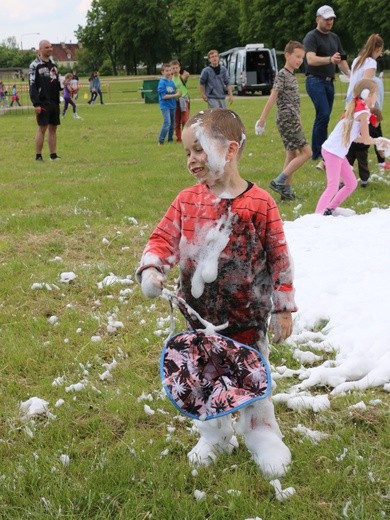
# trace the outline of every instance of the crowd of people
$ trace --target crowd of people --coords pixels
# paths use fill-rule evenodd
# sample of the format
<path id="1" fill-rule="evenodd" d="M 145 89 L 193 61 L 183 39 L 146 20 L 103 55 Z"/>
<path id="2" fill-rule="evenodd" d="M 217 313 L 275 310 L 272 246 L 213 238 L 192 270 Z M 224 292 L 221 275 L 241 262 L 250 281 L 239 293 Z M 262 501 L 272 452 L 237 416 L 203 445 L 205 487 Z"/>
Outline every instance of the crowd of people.
<path id="1" fill-rule="evenodd" d="M 292 188 L 293 173 L 311 158 L 319 163 L 315 166 L 327 172 L 323 154 L 323 146 L 328 137 L 328 126 L 335 96 L 334 85 L 337 67 L 350 79 L 346 101 L 350 100 L 355 83 L 360 79 L 373 79 L 376 83 L 378 91 L 376 103 L 372 110 L 369 126 L 370 135 L 374 140 L 382 137 L 381 122 L 384 90 L 382 80 L 376 76 L 377 60 L 383 49 L 384 42 L 378 34 L 371 35 L 361 52 L 354 60 L 350 70 L 345 52 L 339 37 L 332 30 L 336 16 L 334 9 L 326 4 L 316 11 L 316 27 L 307 33 L 302 43 L 290 41 L 285 48 L 285 65 L 276 75 L 271 94 L 256 124 L 256 134 L 264 134 L 266 118 L 275 103 L 277 107 L 276 123 L 286 154 L 282 170 L 270 183 L 270 188 L 281 196 L 281 200 L 295 200 L 296 196 Z M 172 142 L 175 135 L 177 142 L 181 143 L 181 132 L 189 117 L 190 102 L 187 84 L 189 73 L 181 68 L 177 59 L 163 65 L 161 70 L 162 76 L 158 86 L 158 99 L 163 119 L 163 123 L 158 138 L 158 145 L 163 145 L 165 141 Z M 232 86 L 227 69 L 220 62 L 219 52 L 213 48 L 207 53 L 209 63 L 201 72 L 199 80 L 200 95 L 209 108 L 226 108 L 226 100 L 233 104 Z M 306 89 L 315 109 L 315 114 L 310 145 L 304 134 L 300 116 L 300 99 L 297 81 L 293 72 L 301 67 L 303 61 L 306 78 Z M 365 188 L 369 183 L 368 149 L 370 144 L 353 141 L 346 155 L 351 166 L 357 161 L 360 185 Z M 76 108 L 79 80 L 74 70 L 72 80 L 67 73 L 62 89 L 64 106 L 61 114 L 64 118 L 70 104 L 75 119 L 80 119 Z M 94 71 L 89 78 L 89 105 L 94 104 L 99 97 L 100 103 L 104 105 L 99 72 Z M 380 168 L 389 168 L 390 164 L 385 159 L 384 152 L 375 144 L 375 150 Z M 8 92 L 0 81 L 0 102 L 7 103 Z M 40 145 L 43 130 L 39 130 L 37 140 L 37 160 L 41 160 Z M 18 93 L 13 85 L 11 107 L 15 103 L 20 104 Z M 49 130 L 49 140 L 54 141 L 54 128 Z M 44 104 L 52 100 L 42 98 L 42 108 L 46 110 Z M 56 91 L 56 79 L 49 90 Z M 38 126 L 48 127 L 53 123 L 42 124 Z M 42 52 L 39 48 L 40 54 L 37 59 L 42 59 Z M 39 121 L 47 122 L 41 115 Z M 30 72 L 35 71 L 32 62 Z M 340 174 L 340 186 L 344 182 Z M 50 145 L 50 154 L 55 153 Z"/>
<path id="2" fill-rule="evenodd" d="M 197 113 L 177 128 L 177 141 L 183 143 L 187 159 L 187 167 L 197 184 L 180 192 L 152 233 L 145 247 L 136 275 L 145 296 L 152 298 L 162 295 L 167 274 L 176 264 L 181 268 L 178 286 L 179 305 L 194 311 L 187 320 L 194 330 L 205 324 L 224 324 L 222 333 L 229 338 L 256 349 L 268 360 L 267 323 L 275 343 L 285 340 L 292 332 L 291 313 L 296 311 L 292 267 L 278 209 L 268 192 L 240 176 L 238 163 L 245 145 L 247 132 L 238 114 L 226 108 L 226 96 L 232 104 L 232 88 L 226 68 L 219 63 L 219 52 L 214 49 L 208 52 L 209 65 L 202 70 L 199 83 L 201 97 L 208 105 L 208 109 Z M 282 171 L 269 186 L 285 200 L 296 199 L 291 187 L 293 173 L 308 160 L 320 161 L 319 166 L 326 174 L 326 187 L 319 200 L 315 212 L 330 217 L 357 187 L 357 180 L 347 156 L 354 144 L 383 148 L 386 144 L 378 130 L 380 122 L 373 119 L 380 88 L 374 78 L 376 61 L 384 47 L 379 35 L 371 36 L 350 70 L 340 39 L 332 30 L 336 15 L 332 7 L 325 5 L 316 11 L 316 28 L 306 35 L 303 42 L 291 41 L 285 47 L 285 65 L 276 75 L 272 91 L 255 126 L 256 134 L 264 134 L 266 119 L 273 105 L 277 105 L 276 123 L 286 154 Z M 235 433 L 240 434 L 261 472 L 271 478 L 283 476 L 289 467 L 291 456 L 275 417 L 271 395 L 242 409 L 238 421 L 233 423 L 225 402 L 227 412 L 220 419 L 195 421 L 200 438 L 188 455 L 191 464 L 207 465 L 215 461 L 220 453 L 230 453 L 238 445 Z M 178 62 L 164 64 L 158 90 L 163 123 L 158 142 L 173 141 L 176 114 L 182 112 L 181 100 L 189 73 L 180 76 Z M 300 96 L 294 72 L 305 62 L 306 88 L 315 108 L 311 147 L 305 136 L 300 115 Z M 351 81 L 345 112 L 328 137 L 328 127 L 334 99 L 334 83 L 337 65 Z M 194 382 L 196 378 L 190 366 L 185 380 L 178 381 L 186 400 L 195 403 L 202 391 L 207 401 L 207 391 Z M 164 371 L 165 380 L 172 378 L 177 367 L 173 361 Z M 232 385 L 228 369 L 223 376 L 227 393 Z M 217 376 L 211 387 L 220 383 Z M 180 79 L 174 82 L 173 73 Z"/>
<path id="3" fill-rule="evenodd" d="M 268 332 L 272 334 L 274 344 L 283 341 L 292 334 L 292 315 L 297 309 L 294 297 L 293 269 L 278 207 L 269 193 L 239 174 L 239 161 L 245 146 L 247 132 L 239 115 L 226 107 L 226 100 L 233 104 L 233 92 L 227 69 L 220 62 L 219 52 L 213 49 L 208 52 L 209 64 L 200 73 L 199 92 L 207 108 L 190 117 L 190 102 L 187 84 L 190 75 L 176 59 L 162 66 L 158 89 L 158 99 L 163 121 L 158 138 L 159 147 L 174 140 L 183 144 L 189 173 L 194 177 L 195 185 L 180 192 L 158 224 L 146 244 L 136 275 L 144 294 L 151 299 L 161 295 L 167 275 L 174 266 L 180 266 L 178 297 L 195 311 L 191 318 L 194 329 L 204 324 L 223 324 L 223 335 L 259 351 L 266 361 L 269 355 Z M 309 32 L 302 42 L 289 41 L 284 50 L 285 65 L 276 75 L 272 91 L 255 125 L 256 133 L 264 135 L 266 120 L 273 106 L 277 105 L 276 123 L 285 151 L 285 162 L 278 176 L 271 181 L 270 188 L 286 200 L 295 200 L 292 183 L 293 173 L 310 159 L 319 161 L 326 174 L 327 185 L 318 202 L 315 212 L 331 216 L 358 185 L 351 164 L 357 158 L 363 187 L 368 181 L 366 146 L 377 145 L 378 160 L 385 161 L 380 150 L 383 144 L 377 101 L 382 102 L 380 82 L 375 79 L 376 61 L 383 49 L 383 41 L 379 35 L 372 35 L 350 69 L 339 37 L 331 31 L 336 15 L 332 7 L 325 5 L 316 11 L 316 28 Z M 291 463 L 291 455 L 276 420 L 270 392 L 266 397 L 242 408 L 240 419 L 234 424 L 229 413 L 217 420 L 196 422 L 201 437 L 188 455 L 191 464 L 207 465 L 224 452 L 230 453 L 237 444 L 236 433 L 240 434 L 261 472 L 270 478 L 283 476 Z M 30 66 L 29 85 L 38 125 L 35 141 L 36 160 L 41 162 L 44 139 L 47 131 L 50 160 L 57 160 L 57 128 L 60 123 L 60 99 L 61 83 L 57 67 L 51 59 L 52 45 L 44 39 L 39 46 L 39 55 Z M 315 109 L 311 147 L 305 136 L 300 115 L 300 97 L 295 72 L 305 63 L 306 88 Z M 337 65 L 350 79 L 345 112 L 328 137 L 328 126 L 334 98 L 334 82 Z M 78 118 L 76 106 L 79 79 L 69 72 L 63 82 L 63 118 L 71 105 L 74 117 Z M 91 105 L 99 98 L 103 102 L 99 73 L 95 71 L 89 79 Z M 353 147 L 357 144 L 365 147 L 359 154 Z M 188 391 L 199 392 L 189 384 Z M 226 374 L 223 384 L 230 385 Z"/>
<path id="4" fill-rule="evenodd" d="M 136 275 L 145 296 L 152 298 L 162 295 L 167 274 L 176 265 L 181 266 L 178 290 L 179 302 L 195 312 L 187 321 L 194 330 L 205 323 L 224 324 L 223 335 L 258 350 L 268 360 L 267 328 L 269 323 L 274 343 L 286 339 L 292 332 L 291 312 L 296 311 L 291 263 L 277 205 L 266 191 L 241 177 L 238 165 L 245 143 L 247 132 L 238 114 L 226 108 L 226 96 L 232 104 L 232 88 L 226 68 L 219 63 L 219 52 L 214 49 L 208 52 L 209 65 L 202 70 L 199 81 L 200 95 L 209 108 L 189 118 L 186 106 L 180 101 L 184 95 L 188 72 L 180 76 L 178 61 L 164 64 L 158 90 L 163 123 L 158 142 L 173 141 L 175 116 L 185 110 L 185 124 L 176 127 L 177 142 L 183 142 L 189 170 L 197 184 L 180 192 L 150 236 L 143 253 Z M 291 41 L 285 47 L 285 65 L 276 75 L 271 94 L 255 126 L 256 134 L 263 135 L 267 117 L 273 106 L 277 105 L 276 123 L 287 155 L 282 170 L 269 186 L 285 200 L 296 199 L 291 187 L 293 173 L 308 160 L 320 161 L 319 166 L 326 174 L 326 187 L 319 200 L 315 212 L 325 216 L 333 215 L 344 200 L 355 190 L 357 183 L 348 155 L 353 144 L 386 146 L 379 129 L 380 119 L 373 120 L 379 89 L 375 80 L 376 60 L 384 49 L 380 35 L 372 35 L 350 70 L 340 39 L 332 30 L 336 15 L 332 7 L 325 5 L 316 11 L 316 28 L 306 35 L 303 42 Z M 239 420 L 234 424 L 229 413 L 215 421 L 195 421 L 201 437 L 188 455 L 191 464 L 209 465 L 223 452 L 229 453 L 238 446 L 235 433 L 243 434 L 244 441 L 260 471 L 267 477 L 283 476 L 289 467 L 291 455 L 275 418 L 271 396 L 243 408 Z M 305 62 L 306 88 L 315 108 L 311 147 L 305 136 L 300 115 L 300 96 L 294 72 Z M 328 137 L 328 127 L 334 99 L 334 82 L 337 67 L 351 79 L 345 112 Z M 190 367 L 186 380 L 181 383 L 189 398 L 202 390 L 193 380 Z M 165 368 L 164 378 L 173 378 L 177 367 L 173 363 Z M 216 380 L 202 382 L 212 387 L 221 383 Z M 226 392 L 232 383 L 225 371 Z M 361 186 L 367 186 L 367 171 Z"/>

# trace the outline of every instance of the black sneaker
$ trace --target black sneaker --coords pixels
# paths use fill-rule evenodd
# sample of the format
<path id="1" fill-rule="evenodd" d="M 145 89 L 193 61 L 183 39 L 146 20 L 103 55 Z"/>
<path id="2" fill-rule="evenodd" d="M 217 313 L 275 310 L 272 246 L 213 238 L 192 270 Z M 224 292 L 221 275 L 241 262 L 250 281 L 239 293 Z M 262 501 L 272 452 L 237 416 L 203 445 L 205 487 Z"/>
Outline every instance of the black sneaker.
<path id="1" fill-rule="evenodd" d="M 289 185 L 281 184 L 274 181 L 276 180 L 272 180 L 269 186 L 273 190 L 280 194 L 282 200 L 295 200 L 296 198 L 295 194 L 291 191 L 291 187 Z"/>
<path id="2" fill-rule="evenodd" d="M 52 161 L 59 160 L 62 158 L 60 157 L 55 153 L 54 154 L 50 154 L 50 160 Z"/>
<path id="3" fill-rule="evenodd" d="M 287 191 L 282 194 L 281 195 L 281 200 L 288 200 L 293 201 L 291 200 L 296 200 L 296 194 L 291 191 Z"/>
<path id="4" fill-rule="evenodd" d="M 326 216 L 332 216 L 334 212 L 334 209 L 327 208 L 324 212 L 323 215 Z"/>
<path id="5" fill-rule="evenodd" d="M 43 159 L 42 155 L 38 154 L 37 153 L 35 160 L 38 161 L 43 161 Z"/>

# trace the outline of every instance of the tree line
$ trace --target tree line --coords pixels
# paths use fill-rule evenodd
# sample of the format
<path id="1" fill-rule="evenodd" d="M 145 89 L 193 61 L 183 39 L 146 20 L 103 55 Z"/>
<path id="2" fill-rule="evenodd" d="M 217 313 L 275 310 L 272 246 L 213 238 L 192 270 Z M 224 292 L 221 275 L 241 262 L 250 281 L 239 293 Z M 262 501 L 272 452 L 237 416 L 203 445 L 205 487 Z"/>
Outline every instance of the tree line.
<path id="1" fill-rule="evenodd" d="M 211 48 L 221 51 L 248 43 L 263 43 L 267 47 L 283 50 L 289 40 L 302 40 L 307 31 L 315 27 L 315 14 L 322 0 L 202 0 L 104 0 L 94 0 L 87 14 L 85 26 L 78 26 L 74 34 L 83 47 L 78 56 L 78 71 L 87 73 L 95 69 L 107 74 L 137 74 L 140 63 L 145 65 L 143 72 L 154 75 L 157 64 L 176 58 L 192 73 L 198 73 L 205 64 L 204 57 Z M 370 34 L 379 32 L 388 46 L 390 39 L 390 2 L 386 0 L 371 2 L 367 0 L 338 0 L 330 2 L 337 15 L 334 30 L 340 37 L 344 47 L 350 58 L 355 56 Z M 29 53 L 17 50 L 16 40 L 0 44 L 0 67 L 28 66 L 32 59 Z"/>
<path id="2" fill-rule="evenodd" d="M 122 69 L 127 74 L 137 74 L 137 64 L 144 63 L 148 74 L 156 73 L 156 64 L 176 58 L 192 73 L 199 72 L 204 64 L 204 57 L 211 48 L 221 51 L 248 43 L 263 43 L 267 46 L 282 51 L 289 40 L 302 40 L 307 31 L 315 27 L 315 14 L 322 0 L 219 0 L 114 0 L 93 0 L 84 27 L 79 26 L 75 34 L 84 47 L 81 58 L 83 62 L 86 58 L 94 68 L 101 68 L 104 61 L 109 62 L 113 74 L 118 74 Z M 330 2 L 337 15 L 334 30 L 340 36 L 346 51 L 351 57 L 355 56 L 370 34 L 378 31 L 387 43 L 390 37 L 390 4 L 388 0 L 378 0 L 371 2 L 364 0 L 340 0 Z"/>

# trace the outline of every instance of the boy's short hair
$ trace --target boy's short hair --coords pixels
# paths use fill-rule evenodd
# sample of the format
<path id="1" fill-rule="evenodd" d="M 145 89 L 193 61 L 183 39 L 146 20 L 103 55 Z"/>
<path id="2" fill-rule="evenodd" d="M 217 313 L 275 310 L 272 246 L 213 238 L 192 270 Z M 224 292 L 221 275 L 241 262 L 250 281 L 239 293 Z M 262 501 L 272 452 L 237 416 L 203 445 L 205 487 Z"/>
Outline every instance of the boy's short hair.
<path id="1" fill-rule="evenodd" d="M 291 53 L 293 53 L 295 49 L 301 49 L 305 51 L 305 47 L 304 46 L 301 42 L 295 41 L 289 41 L 285 47 L 284 52 L 285 53 L 293 54 Z"/>
<path id="2" fill-rule="evenodd" d="M 383 120 L 383 116 L 382 112 L 379 107 L 372 107 L 370 110 L 370 112 L 376 116 L 377 118 L 378 123 L 382 121 Z"/>
<path id="3" fill-rule="evenodd" d="M 177 60 L 173 60 L 168 63 L 172 66 L 176 65 L 180 65 L 180 62 Z"/>
<path id="4" fill-rule="evenodd" d="M 161 71 L 163 71 L 167 68 L 170 68 L 171 66 L 171 64 L 169 63 L 163 63 L 161 67 Z"/>
<path id="5" fill-rule="evenodd" d="M 227 141 L 236 141 L 239 145 L 238 157 L 240 157 L 246 141 L 246 129 L 240 117 L 233 111 L 229 109 L 219 108 L 214 108 L 200 111 L 189 119 L 185 126 L 185 127 L 198 126 L 202 126 L 205 130 L 210 138 L 216 139 L 224 143 Z"/>
<path id="6" fill-rule="evenodd" d="M 214 53 L 217 53 L 219 56 L 219 51 L 214 49 L 210 50 L 209 50 L 207 54 L 208 58 L 210 58 L 210 55 Z"/>

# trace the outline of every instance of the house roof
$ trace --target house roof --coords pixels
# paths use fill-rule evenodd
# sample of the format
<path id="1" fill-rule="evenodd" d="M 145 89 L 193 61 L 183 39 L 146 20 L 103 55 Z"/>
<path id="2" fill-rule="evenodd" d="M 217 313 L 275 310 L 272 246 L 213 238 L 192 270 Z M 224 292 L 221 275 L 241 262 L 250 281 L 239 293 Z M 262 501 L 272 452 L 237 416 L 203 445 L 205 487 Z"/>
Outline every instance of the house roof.
<path id="1" fill-rule="evenodd" d="M 82 48 L 82 43 L 66 43 L 63 42 L 59 43 L 52 43 L 53 51 L 52 55 L 55 62 L 62 62 L 77 61 L 77 55 L 78 51 Z"/>

